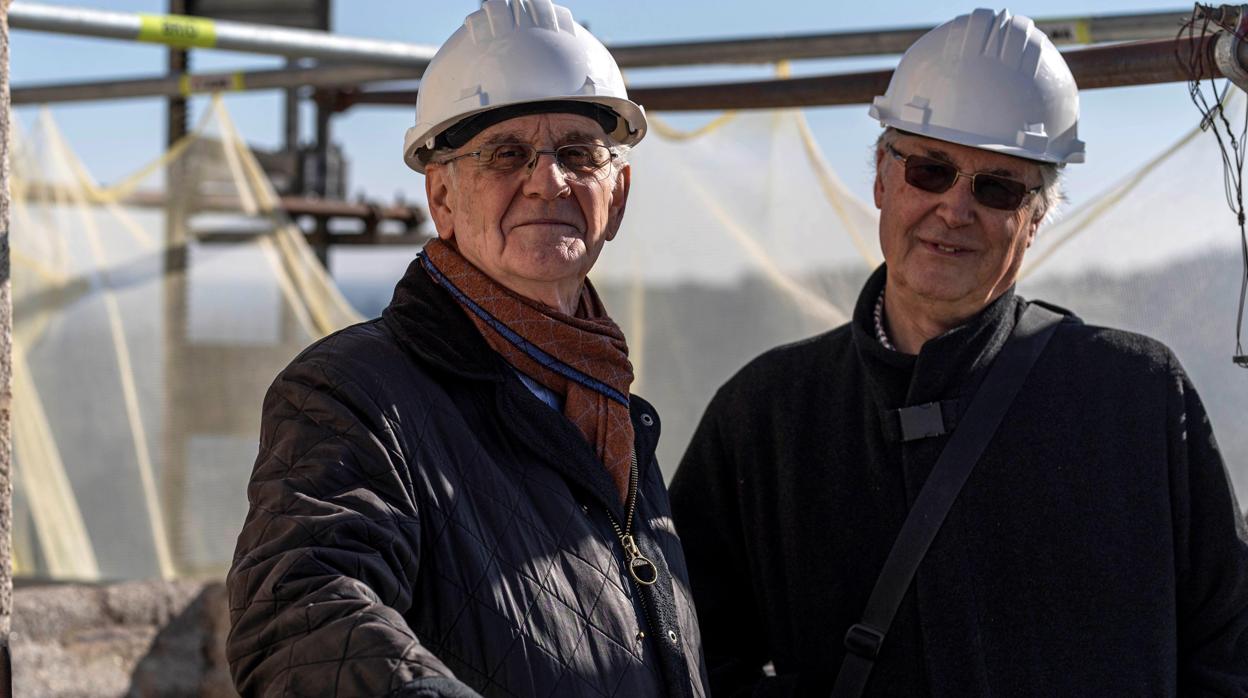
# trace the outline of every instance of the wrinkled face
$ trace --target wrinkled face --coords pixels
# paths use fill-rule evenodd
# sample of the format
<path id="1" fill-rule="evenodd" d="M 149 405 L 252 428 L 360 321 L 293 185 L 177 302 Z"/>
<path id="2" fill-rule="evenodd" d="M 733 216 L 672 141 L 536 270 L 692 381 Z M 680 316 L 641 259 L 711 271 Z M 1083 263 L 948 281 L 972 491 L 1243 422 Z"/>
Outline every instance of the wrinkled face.
<path id="1" fill-rule="evenodd" d="M 912 295 L 924 302 L 974 312 L 992 302 L 1015 282 L 1026 250 L 1034 238 L 1039 222 L 1035 216 L 1041 204 L 1039 194 L 1031 194 L 1017 211 L 1005 211 L 986 207 L 973 199 L 970 178 L 959 177 L 950 190 L 938 194 L 921 190 L 905 182 L 904 164 L 881 149 L 877 151 L 877 173 L 874 188 L 874 200 L 881 213 L 879 226 L 880 240 L 887 267 L 889 288 Z M 962 172 L 995 174 L 1020 180 L 1030 188 L 1042 185 L 1041 166 L 1015 157 L 903 133 L 893 145 L 901 155 L 920 155 L 949 162 Z"/>
<path id="2" fill-rule="evenodd" d="M 426 183 L 431 215 L 440 237 L 456 245 L 461 254 L 490 277 L 517 292 L 541 300 L 543 288 L 577 287 L 592 267 L 606 241 L 613 239 L 620 225 L 628 193 L 630 172 L 627 165 L 607 164 L 597 177 L 568 178 L 551 154 L 541 154 L 532 167 L 503 175 L 486 167 L 470 156 L 448 164 L 429 164 Z M 502 143 L 528 143 L 543 151 L 572 143 L 612 144 L 596 121 L 580 115 L 551 113 L 519 116 L 487 128 L 450 156 L 477 151 L 482 147 Z"/>

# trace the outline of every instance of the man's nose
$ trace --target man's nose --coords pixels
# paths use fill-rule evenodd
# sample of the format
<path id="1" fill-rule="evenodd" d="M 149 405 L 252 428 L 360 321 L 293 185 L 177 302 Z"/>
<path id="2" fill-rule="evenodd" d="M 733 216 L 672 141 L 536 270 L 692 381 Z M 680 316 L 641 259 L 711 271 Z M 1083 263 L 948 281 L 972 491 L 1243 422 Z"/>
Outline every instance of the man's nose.
<path id="1" fill-rule="evenodd" d="M 529 165 L 527 175 L 524 182 L 524 194 L 550 200 L 571 194 L 567 175 L 558 161 L 554 153 L 544 152 L 539 152 L 534 155 L 534 161 Z"/>
<path id="2" fill-rule="evenodd" d="M 952 187 L 948 190 L 938 195 L 941 199 L 936 212 L 948 228 L 962 227 L 973 223 L 975 212 L 975 208 L 978 204 L 974 197 L 972 187 L 973 182 L 971 177 L 959 174 Z"/>

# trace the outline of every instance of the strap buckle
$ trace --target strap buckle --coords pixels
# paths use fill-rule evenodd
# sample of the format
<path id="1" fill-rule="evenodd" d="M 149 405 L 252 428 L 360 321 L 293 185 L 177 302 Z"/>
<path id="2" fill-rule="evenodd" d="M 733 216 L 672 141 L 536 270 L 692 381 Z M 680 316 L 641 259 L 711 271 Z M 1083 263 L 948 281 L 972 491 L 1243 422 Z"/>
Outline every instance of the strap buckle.
<path id="1" fill-rule="evenodd" d="M 863 658 L 870 660 L 876 660 L 885 637 L 884 633 L 864 624 L 860 623 L 850 627 L 845 636 L 844 643 L 848 651 Z"/>

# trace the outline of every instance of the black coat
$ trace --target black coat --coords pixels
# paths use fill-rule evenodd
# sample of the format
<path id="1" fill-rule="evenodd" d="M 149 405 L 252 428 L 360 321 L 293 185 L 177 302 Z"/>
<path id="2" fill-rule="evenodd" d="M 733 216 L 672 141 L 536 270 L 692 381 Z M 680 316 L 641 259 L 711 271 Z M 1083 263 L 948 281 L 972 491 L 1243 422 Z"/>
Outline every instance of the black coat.
<path id="1" fill-rule="evenodd" d="M 660 570 L 659 583 L 642 588 L 622 569 L 623 549 L 607 514 L 625 520 L 616 487 L 582 435 L 568 420 L 535 397 L 484 340 L 456 303 L 414 262 L 382 318 L 347 328 L 311 346 L 277 377 L 265 400 L 259 454 L 248 491 L 250 509 L 228 579 L 232 626 L 227 650 L 236 686 L 246 696 L 648 696 L 704 696 L 704 670 L 683 555 L 672 525 L 667 495 L 654 454 L 660 427 L 652 407 L 634 395 L 631 406 L 640 472 L 640 492 L 634 527 L 638 545 Z"/>
<path id="2" fill-rule="evenodd" d="M 968 481 L 923 562 L 882 648 L 867 694 L 878 696 L 1141 696 L 1196 695 L 1248 696 L 1248 537 L 1200 399 L 1169 349 L 1144 336 L 1089 326 L 1067 316 L 1039 360 Z M 773 350 L 748 365 L 714 396 L 671 486 L 675 516 L 687 553 L 716 698 L 738 695 L 827 695 L 843 656 L 845 631 L 859 619 L 887 552 L 948 436 L 900 443 L 884 411 L 952 398 L 962 410 L 1026 304 L 1009 292 L 967 324 L 925 344 L 917 358 L 886 350 L 874 339 L 872 310 L 883 283 L 882 268 L 867 283 L 850 324 L 809 340 Z M 759 667 L 774 661 L 775 677 L 763 678 Z"/>

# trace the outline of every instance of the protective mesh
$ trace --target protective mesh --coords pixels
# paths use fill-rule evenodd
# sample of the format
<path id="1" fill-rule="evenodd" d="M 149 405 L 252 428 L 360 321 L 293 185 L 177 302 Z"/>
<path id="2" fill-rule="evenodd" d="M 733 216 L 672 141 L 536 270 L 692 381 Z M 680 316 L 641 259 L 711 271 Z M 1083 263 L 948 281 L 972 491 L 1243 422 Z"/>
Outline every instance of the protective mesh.
<path id="1" fill-rule="evenodd" d="M 800 110 L 722 116 L 692 138 L 670 133 L 658 118 L 657 136 L 633 151 L 633 189 L 621 234 L 609 245 L 592 274 L 622 326 L 641 369 L 637 392 L 654 401 L 665 421 L 659 456 L 670 476 L 713 390 L 750 359 L 770 347 L 835 327 L 851 312 L 862 282 L 880 258 L 875 207 L 852 196 L 818 155 Z M 1160 338 L 1175 350 L 1205 399 L 1242 503 L 1248 491 L 1248 431 L 1237 426 L 1248 409 L 1248 373 L 1231 362 L 1240 265 L 1238 230 L 1224 203 L 1220 154 L 1212 137 L 1193 128 L 1118 183 L 1042 227 L 1028 258 L 1019 292 L 1068 307 L 1089 322 L 1128 329 Z M 1233 120 L 1242 117 L 1244 99 L 1235 99 L 1228 108 Z M 842 163 L 845 172 L 862 172 L 862 163 Z"/>
<path id="2" fill-rule="evenodd" d="M 76 580 L 223 574 L 246 509 L 245 486 L 255 454 L 261 398 L 273 376 L 311 340 L 357 319 L 289 220 L 276 212 L 273 192 L 218 99 L 193 135 L 115 187 L 100 188 L 61 138 L 49 114 L 15 140 L 12 253 L 15 306 L 15 561 L 17 575 Z M 850 194 L 820 153 L 800 111 L 727 113 L 696 132 L 680 133 L 655 118 L 653 135 L 633 153 L 633 186 L 623 230 L 606 248 L 593 274 L 611 312 L 627 333 L 637 373 L 636 391 L 656 403 L 665 423 L 659 458 L 670 476 L 713 390 L 750 359 L 768 348 L 833 328 L 848 317 L 862 281 L 879 260 L 875 208 Z M 1248 407 L 1247 374 L 1230 363 L 1239 262 L 1234 222 L 1222 204 L 1220 162 L 1213 140 L 1195 135 L 1166 150 L 1139 172 L 1040 232 L 1021 292 L 1071 307 L 1088 321 L 1146 332 L 1174 346 L 1203 393 L 1238 490 L 1248 493 L 1248 432 L 1236 427 Z M 847 163 L 844 171 L 862 172 L 863 163 Z"/>
<path id="3" fill-rule="evenodd" d="M 274 194 L 217 100 L 201 127 L 164 156 L 114 188 L 99 188 L 62 139 L 47 111 L 40 116 L 33 138 L 19 138 L 14 164 L 13 265 L 15 316 L 15 574 L 62 579 L 173 577 L 222 573 L 246 509 L 244 487 L 255 455 L 261 398 L 270 380 L 300 349 L 322 334 L 356 319 L 290 222 L 274 209 Z M 236 241 L 208 243 L 198 237 L 205 232 L 234 234 Z M 145 200 L 149 206 L 122 205 L 127 198 Z"/>

